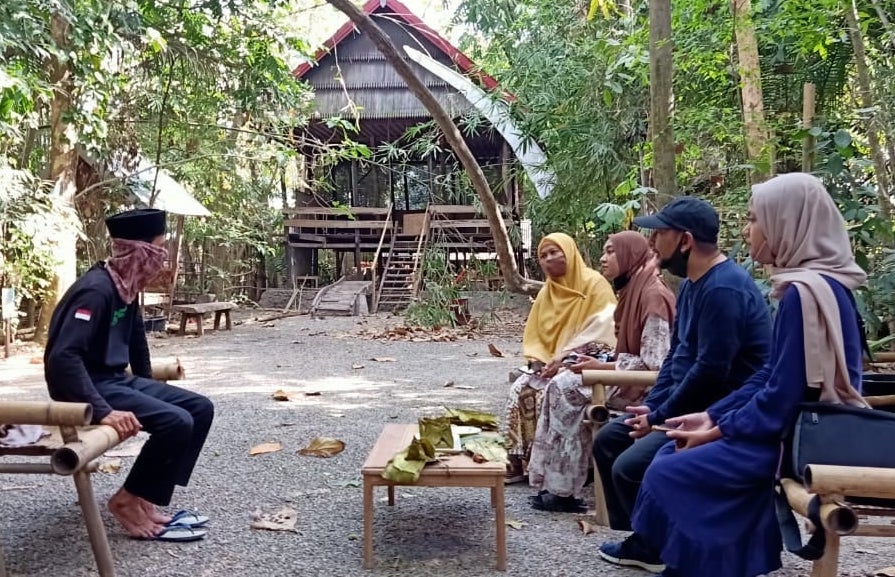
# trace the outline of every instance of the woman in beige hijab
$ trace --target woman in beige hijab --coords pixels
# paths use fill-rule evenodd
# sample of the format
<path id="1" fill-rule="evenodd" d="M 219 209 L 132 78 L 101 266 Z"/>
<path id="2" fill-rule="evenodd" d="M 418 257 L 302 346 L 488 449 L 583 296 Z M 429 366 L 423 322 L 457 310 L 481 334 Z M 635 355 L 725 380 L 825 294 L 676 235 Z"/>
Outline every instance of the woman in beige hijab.
<path id="1" fill-rule="evenodd" d="M 741 388 L 702 413 L 669 419 L 666 424 L 677 429 L 667 434 L 674 441 L 662 449 L 650 466 L 640 490 L 632 521 L 634 529 L 666 564 L 664 577 L 751 577 L 772 572 L 780 567 L 781 540 L 775 515 L 773 481 L 779 464 L 781 435 L 796 417 L 801 401 L 817 400 L 865 406 L 861 397 L 862 333 L 852 292 L 865 281 L 865 275 L 854 260 L 844 220 L 821 182 L 811 175 L 798 173 L 782 175 L 753 187 L 745 233 L 752 259 L 770 268 L 773 298 L 779 299 L 770 361 Z"/>

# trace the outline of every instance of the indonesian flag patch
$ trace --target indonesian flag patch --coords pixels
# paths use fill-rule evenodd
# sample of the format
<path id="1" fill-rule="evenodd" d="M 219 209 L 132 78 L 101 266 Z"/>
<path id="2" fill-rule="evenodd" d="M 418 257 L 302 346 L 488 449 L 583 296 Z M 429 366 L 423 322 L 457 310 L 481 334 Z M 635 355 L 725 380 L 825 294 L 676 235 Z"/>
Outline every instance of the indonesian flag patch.
<path id="1" fill-rule="evenodd" d="M 90 321 L 92 314 L 90 310 L 81 308 L 76 310 L 75 313 L 74 318 L 84 321 Z"/>

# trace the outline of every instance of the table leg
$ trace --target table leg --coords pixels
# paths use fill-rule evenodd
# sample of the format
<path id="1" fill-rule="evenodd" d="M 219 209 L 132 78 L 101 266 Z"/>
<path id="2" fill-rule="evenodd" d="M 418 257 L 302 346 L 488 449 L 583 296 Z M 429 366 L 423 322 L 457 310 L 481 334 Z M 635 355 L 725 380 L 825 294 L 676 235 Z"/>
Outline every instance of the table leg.
<path id="1" fill-rule="evenodd" d="M 364 511 L 363 558 L 363 565 L 364 569 L 372 569 L 374 564 L 373 551 L 373 515 L 374 501 L 373 496 L 374 494 L 372 481 L 365 476 L 364 479 L 364 486 L 363 507 Z"/>
<path id="2" fill-rule="evenodd" d="M 199 337 L 203 336 L 204 332 L 203 320 L 203 316 L 204 315 L 200 314 L 196 316 L 197 330 L 197 334 Z"/>
<path id="3" fill-rule="evenodd" d="M 179 333 L 180 331 L 180 335 L 185 335 L 187 325 L 188 317 L 185 313 L 181 313 L 180 328 Z"/>
<path id="4" fill-rule="evenodd" d="M 501 477 L 496 480 L 495 484 L 492 488 L 492 498 L 497 500 L 495 511 L 496 535 L 497 568 L 500 571 L 505 571 L 507 562 L 506 541 L 505 504 L 504 491 L 504 479 Z"/>
<path id="5" fill-rule="evenodd" d="M 214 330 L 219 330 L 222 313 L 222 311 L 215 311 L 214 323 L 213 326 Z"/>
<path id="6" fill-rule="evenodd" d="M 394 506 L 395 502 L 395 486 L 393 485 L 389 485 L 387 486 L 388 496 L 388 505 L 390 506 Z"/>
<path id="7" fill-rule="evenodd" d="M 225 316 L 225 326 L 226 330 L 232 330 L 232 325 L 230 311 L 228 310 L 224 312 Z"/>

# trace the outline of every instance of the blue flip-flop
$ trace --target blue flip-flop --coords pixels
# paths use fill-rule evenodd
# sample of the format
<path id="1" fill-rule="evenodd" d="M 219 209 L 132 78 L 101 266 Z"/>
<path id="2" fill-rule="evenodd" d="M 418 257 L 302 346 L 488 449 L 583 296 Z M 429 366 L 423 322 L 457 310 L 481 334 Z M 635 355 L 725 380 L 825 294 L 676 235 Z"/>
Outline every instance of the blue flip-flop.
<path id="1" fill-rule="evenodd" d="M 136 537 L 134 539 L 152 541 L 179 542 L 188 542 L 197 541 L 205 538 L 207 531 L 203 529 L 194 528 L 182 525 L 166 526 L 157 534 L 152 537 Z"/>
<path id="2" fill-rule="evenodd" d="M 170 521 L 166 525 L 166 527 L 176 527 L 199 528 L 204 527 L 209 521 L 209 517 L 202 515 L 195 511 L 185 510 L 181 510 L 173 515 Z"/>

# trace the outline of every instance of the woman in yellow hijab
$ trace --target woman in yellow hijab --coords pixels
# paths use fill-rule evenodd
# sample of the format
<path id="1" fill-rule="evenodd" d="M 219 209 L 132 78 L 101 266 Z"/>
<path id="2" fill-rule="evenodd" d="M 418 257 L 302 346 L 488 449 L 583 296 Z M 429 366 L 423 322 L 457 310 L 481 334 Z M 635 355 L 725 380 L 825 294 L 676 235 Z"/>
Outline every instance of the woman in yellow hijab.
<path id="1" fill-rule="evenodd" d="M 507 412 L 503 427 L 511 462 L 508 468 L 507 483 L 519 482 L 525 479 L 525 465 L 530 455 L 531 444 L 534 439 L 541 405 L 543 391 L 562 365 L 563 359 L 574 353 L 593 355 L 612 351 L 616 343 L 613 316 L 616 302 L 612 287 L 602 275 L 585 264 L 573 239 L 564 233 L 552 233 L 541 240 L 538 247 L 538 260 L 546 280 L 533 305 L 526 324 L 523 339 L 523 353 L 529 360 L 528 371 L 517 379 L 511 388 L 507 404 Z"/>

